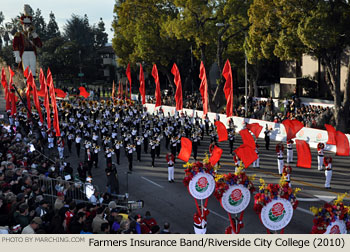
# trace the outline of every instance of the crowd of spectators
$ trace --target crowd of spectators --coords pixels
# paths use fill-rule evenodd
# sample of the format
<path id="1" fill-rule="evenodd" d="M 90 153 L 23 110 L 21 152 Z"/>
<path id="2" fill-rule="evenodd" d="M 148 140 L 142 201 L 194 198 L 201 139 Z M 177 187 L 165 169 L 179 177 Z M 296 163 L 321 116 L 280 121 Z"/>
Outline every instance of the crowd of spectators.
<path id="1" fill-rule="evenodd" d="M 81 191 L 86 182 L 73 179 L 73 170 L 70 165 L 62 160 L 52 160 L 45 158 L 37 151 L 33 151 L 31 147 L 39 148 L 38 144 L 40 132 L 40 127 L 34 124 L 26 125 L 25 114 L 20 112 L 14 124 L 0 123 L 0 234 L 14 233 L 33 234 L 49 234 L 53 233 L 58 234 L 69 233 L 73 234 L 104 233 L 123 233 L 127 234 L 156 233 L 163 232 L 148 211 L 143 219 L 140 215 L 131 216 L 127 209 L 120 208 L 110 194 L 95 191 L 95 202 L 75 198 L 76 192 L 85 193 Z M 51 179 L 56 183 L 42 183 Z M 63 179 L 68 173 L 72 177 L 68 179 Z M 166 226 L 163 230 L 168 231 Z"/>

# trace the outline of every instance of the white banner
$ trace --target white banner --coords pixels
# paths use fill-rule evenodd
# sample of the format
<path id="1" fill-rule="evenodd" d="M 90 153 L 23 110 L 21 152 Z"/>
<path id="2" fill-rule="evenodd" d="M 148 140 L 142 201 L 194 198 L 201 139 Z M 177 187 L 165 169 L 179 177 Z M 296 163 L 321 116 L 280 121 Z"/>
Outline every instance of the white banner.
<path id="1" fill-rule="evenodd" d="M 259 136 L 259 138 L 264 138 L 264 131 L 265 127 L 272 128 L 270 139 L 278 141 L 286 141 L 286 132 L 283 124 L 260 120 L 240 117 L 234 117 L 231 117 L 236 127 L 236 132 L 238 132 L 244 128 L 245 123 L 258 123 L 264 127 Z M 317 148 L 317 144 L 320 142 L 326 143 L 328 139 L 328 134 L 326 130 L 321 130 L 307 127 L 303 127 L 297 134 L 295 139 L 302 140 L 306 141 L 312 148 Z M 229 120 L 225 114 L 220 114 L 216 113 L 208 112 L 208 116 L 211 122 L 214 122 L 214 119 L 219 119 L 227 128 Z M 190 109 L 183 109 L 181 113 L 187 113 L 188 116 L 193 117 L 197 116 L 203 119 L 203 111 Z M 172 116 L 175 115 L 175 107 L 167 106 L 161 106 L 161 107 L 166 117 L 168 113 Z M 155 108 L 155 104 L 145 104 L 149 113 L 153 113 L 159 110 L 160 107 Z M 336 145 L 325 145 L 325 150 L 333 152 L 336 152 Z M 346 135 L 350 143 L 350 135 L 346 134 Z"/>

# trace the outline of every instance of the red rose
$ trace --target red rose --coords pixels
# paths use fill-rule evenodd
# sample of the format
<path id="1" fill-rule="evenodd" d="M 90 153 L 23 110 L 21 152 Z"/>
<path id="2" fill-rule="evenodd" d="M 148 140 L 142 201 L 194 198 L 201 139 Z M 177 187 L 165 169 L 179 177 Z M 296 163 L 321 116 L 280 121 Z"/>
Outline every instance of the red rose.
<path id="1" fill-rule="evenodd" d="M 235 201 L 237 201 L 241 199 L 242 195 L 241 191 L 240 189 L 237 189 L 233 190 L 231 194 L 231 198 Z"/>
<path id="2" fill-rule="evenodd" d="M 273 205 L 272 210 L 272 214 L 277 217 L 283 214 L 284 208 L 282 203 L 277 203 Z"/>
<path id="3" fill-rule="evenodd" d="M 205 177 L 201 177 L 198 181 L 199 182 L 197 182 L 199 187 L 201 188 L 205 188 L 207 186 L 208 182 L 208 181 Z"/>

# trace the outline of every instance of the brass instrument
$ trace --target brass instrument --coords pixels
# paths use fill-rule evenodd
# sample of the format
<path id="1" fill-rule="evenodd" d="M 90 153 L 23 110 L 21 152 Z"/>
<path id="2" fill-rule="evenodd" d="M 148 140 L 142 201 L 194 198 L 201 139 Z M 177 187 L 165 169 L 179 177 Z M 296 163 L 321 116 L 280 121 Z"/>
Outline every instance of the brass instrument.
<path id="1" fill-rule="evenodd" d="M 109 99 L 107 102 L 107 106 L 110 106 L 111 105 L 111 101 Z"/>
<path id="2" fill-rule="evenodd" d="M 127 147 L 130 148 L 134 148 L 137 147 L 133 144 L 128 144 Z"/>
<path id="3" fill-rule="evenodd" d="M 140 136 L 138 136 L 134 139 L 137 141 L 143 141 L 144 139 L 144 137 Z"/>
<path id="4" fill-rule="evenodd" d="M 90 147 L 91 143 L 91 142 L 87 140 L 85 140 L 84 143 L 84 145 L 89 145 Z"/>
<path id="5" fill-rule="evenodd" d="M 123 141 L 121 140 L 115 140 L 114 143 L 117 144 L 122 145 L 123 143 Z"/>

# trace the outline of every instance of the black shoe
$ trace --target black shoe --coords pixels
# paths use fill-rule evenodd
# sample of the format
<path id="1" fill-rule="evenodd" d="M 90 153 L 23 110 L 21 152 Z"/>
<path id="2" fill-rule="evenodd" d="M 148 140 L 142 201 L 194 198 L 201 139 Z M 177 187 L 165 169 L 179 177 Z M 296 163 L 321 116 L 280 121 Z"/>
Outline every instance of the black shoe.
<path id="1" fill-rule="evenodd" d="M 325 189 L 331 189 L 331 187 L 325 187 Z"/>
<path id="2" fill-rule="evenodd" d="M 173 180 L 170 181 L 173 183 L 175 183 L 175 181 Z"/>
<path id="3" fill-rule="evenodd" d="M 171 183 L 173 181 L 170 180 L 167 182 Z"/>

